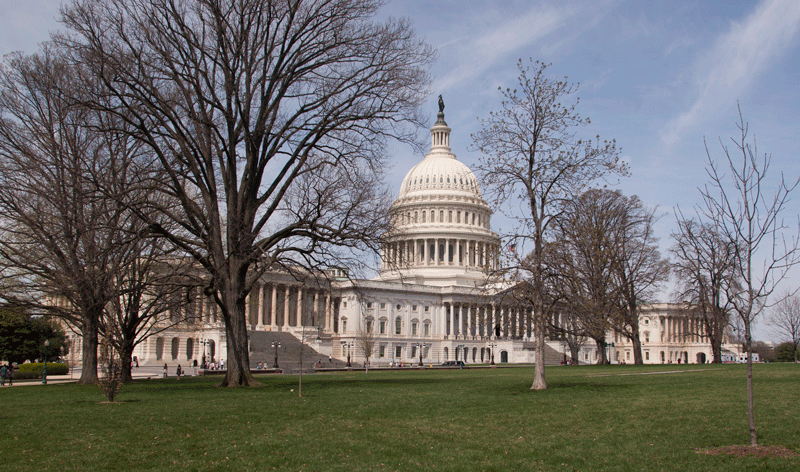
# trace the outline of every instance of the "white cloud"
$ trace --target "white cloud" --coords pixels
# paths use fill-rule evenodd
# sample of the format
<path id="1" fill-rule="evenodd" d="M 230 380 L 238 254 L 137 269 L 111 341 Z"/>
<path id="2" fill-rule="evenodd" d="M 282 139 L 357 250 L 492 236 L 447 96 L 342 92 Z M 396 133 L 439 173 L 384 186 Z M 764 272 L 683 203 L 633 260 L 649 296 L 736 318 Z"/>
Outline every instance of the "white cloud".
<path id="1" fill-rule="evenodd" d="M 795 46 L 794 40 L 800 27 L 800 3 L 796 0 L 766 0 L 743 22 L 733 23 L 729 31 L 718 38 L 713 47 L 703 55 L 697 68 L 695 80 L 697 84 L 693 92 L 697 97 L 690 108 L 671 120 L 660 133 L 664 142 L 672 144 L 680 139 L 681 134 L 695 126 L 707 116 L 712 116 L 731 106 L 742 94 L 755 85 L 757 78 L 779 57 Z"/>
<path id="2" fill-rule="evenodd" d="M 570 7 L 555 8 L 542 6 L 537 6 L 491 29 L 457 41 L 449 41 L 446 46 L 440 45 L 440 53 L 454 47 L 458 59 L 458 66 L 436 82 L 434 90 L 445 90 L 460 83 L 469 82 L 489 69 L 515 51 L 532 44 L 564 26 L 568 18 L 576 14 L 577 9 Z"/>

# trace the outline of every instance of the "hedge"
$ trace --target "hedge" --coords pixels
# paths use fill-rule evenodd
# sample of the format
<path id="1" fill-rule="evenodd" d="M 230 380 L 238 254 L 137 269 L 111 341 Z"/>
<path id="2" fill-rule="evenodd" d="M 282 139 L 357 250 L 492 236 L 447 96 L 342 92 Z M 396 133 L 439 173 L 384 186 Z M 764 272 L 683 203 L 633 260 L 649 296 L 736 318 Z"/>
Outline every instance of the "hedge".
<path id="1" fill-rule="evenodd" d="M 18 366 L 14 372 L 14 379 L 34 379 L 41 378 L 44 366 L 44 363 L 26 363 Z M 65 375 L 69 373 L 69 366 L 65 363 L 52 363 L 48 362 L 47 367 L 47 371 L 48 375 Z"/>

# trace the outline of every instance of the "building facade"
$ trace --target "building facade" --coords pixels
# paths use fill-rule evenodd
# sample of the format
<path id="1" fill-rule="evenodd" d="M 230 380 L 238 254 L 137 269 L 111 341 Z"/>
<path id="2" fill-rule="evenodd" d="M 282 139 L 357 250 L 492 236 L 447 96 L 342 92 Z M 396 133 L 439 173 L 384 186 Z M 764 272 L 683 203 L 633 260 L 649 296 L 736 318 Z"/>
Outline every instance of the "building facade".
<path id="1" fill-rule="evenodd" d="M 535 362 L 531 311 L 503 303 L 499 289 L 487 284 L 487 274 L 499 265 L 500 236 L 491 230 L 492 210 L 482 196 L 478 178 L 450 151 L 450 130 L 441 110 L 431 131 L 431 151 L 406 174 L 390 213 L 393 229 L 385 238 L 378 277 L 371 280 L 351 280 L 334 271 L 327 277 L 301 277 L 277 272 L 264 275 L 259 285 L 247 297 L 247 317 L 252 331 L 288 331 L 322 354 L 363 364 L 367 361 L 362 345 L 367 341 L 374 345 L 369 359 L 370 365 L 415 364 L 438 364 L 448 360 L 462 360 L 468 363 L 530 363 Z M 193 321 L 167 329 L 143 341 L 133 353 L 142 364 L 223 362 L 226 351 L 225 330 L 216 305 L 200 293 L 185 309 L 193 312 Z M 704 363 L 711 360 L 711 348 L 703 334 L 701 323 L 680 305 L 660 304 L 644 307 L 640 317 L 644 363 Z M 612 363 L 632 362 L 632 346 L 616 333 L 607 336 Z M 555 362 L 568 359 L 567 347 L 558 339 L 546 342 Z M 579 363 L 592 363 L 597 361 L 597 348 L 589 341 L 580 349 Z"/>

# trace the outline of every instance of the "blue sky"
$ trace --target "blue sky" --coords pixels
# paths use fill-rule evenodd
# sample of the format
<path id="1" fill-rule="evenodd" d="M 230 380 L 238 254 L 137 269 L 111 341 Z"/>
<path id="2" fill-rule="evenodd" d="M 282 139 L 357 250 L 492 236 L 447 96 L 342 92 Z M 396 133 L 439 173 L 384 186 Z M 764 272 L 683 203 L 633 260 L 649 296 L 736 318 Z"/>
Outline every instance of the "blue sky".
<path id="1" fill-rule="evenodd" d="M 679 205 L 687 213 L 700 199 L 697 188 L 706 184 L 704 136 L 714 157 L 721 158 L 719 139 L 737 135 L 738 101 L 761 153 L 772 154 L 772 176 L 782 171 L 791 179 L 800 175 L 797 140 L 800 105 L 800 3 L 796 0 L 732 1 L 545 1 L 439 0 L 435 1 L 394 1 L 383 8 L 380 15 L 409 18 L 420 36 L 438 49 L 438 59 L 431 70 L 434 77 L 429 104 L 432 125 L 435 118 L 437 94 L 445 96 L 447 122 L 453 130 L 450 143 L 461 161 L 473 167 L 480 156 L 469 151 L 470 134 L 478 129 L 478 118 L 497 108 L 501 97 L 497 87 L 515 86 L 517 74 L 516 63 L 519 58 L 551 62 L 553 76 L 568 76 L 570 81 L 579 83 L 580 113 L 593 121 L 585 130 L 587 138 L 598 134 L 604 139 L 615 139 L 633 173 L 617 186 L 627 195 L 636 195 L 665 214 L 657 226 L 663 249 L 670 247 L 669 233 L 675 228 L 673 209 Z M 32 53 L 57 25 L 58 0 L 0 0 L 0 55 L 16 50 Z M 396 189 L 405 174 L 422 156 L 399 146 L 391 151 L 395 164 L 388 181 Z M 800 194 L 786 211 L 789 219 L 797 218 Z M 509 227 L 499 217 L 492 224 L 500 233 Z M 790 283 L 800 285 L 800 274 Z M 762 329 L 760 338 L 771 337 Z"/>

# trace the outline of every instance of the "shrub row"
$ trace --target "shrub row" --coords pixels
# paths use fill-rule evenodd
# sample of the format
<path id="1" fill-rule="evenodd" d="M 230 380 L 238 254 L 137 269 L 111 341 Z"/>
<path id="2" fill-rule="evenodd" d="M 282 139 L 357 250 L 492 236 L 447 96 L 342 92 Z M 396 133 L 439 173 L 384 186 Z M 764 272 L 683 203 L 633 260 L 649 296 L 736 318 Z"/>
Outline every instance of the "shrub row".
<path id="1" fill-rule="evenodd" d="M 44 366 L 44 363 L 27 363 L 25 364 L 21 364 L 14 372 L 14 379 L 32 379 L 41 378 Z M 47 367 L 47 371 L 48 375 L 65 375 L 69 373 L 69 369 L 67 363 L 52 363 L 48 362 Z"/>

